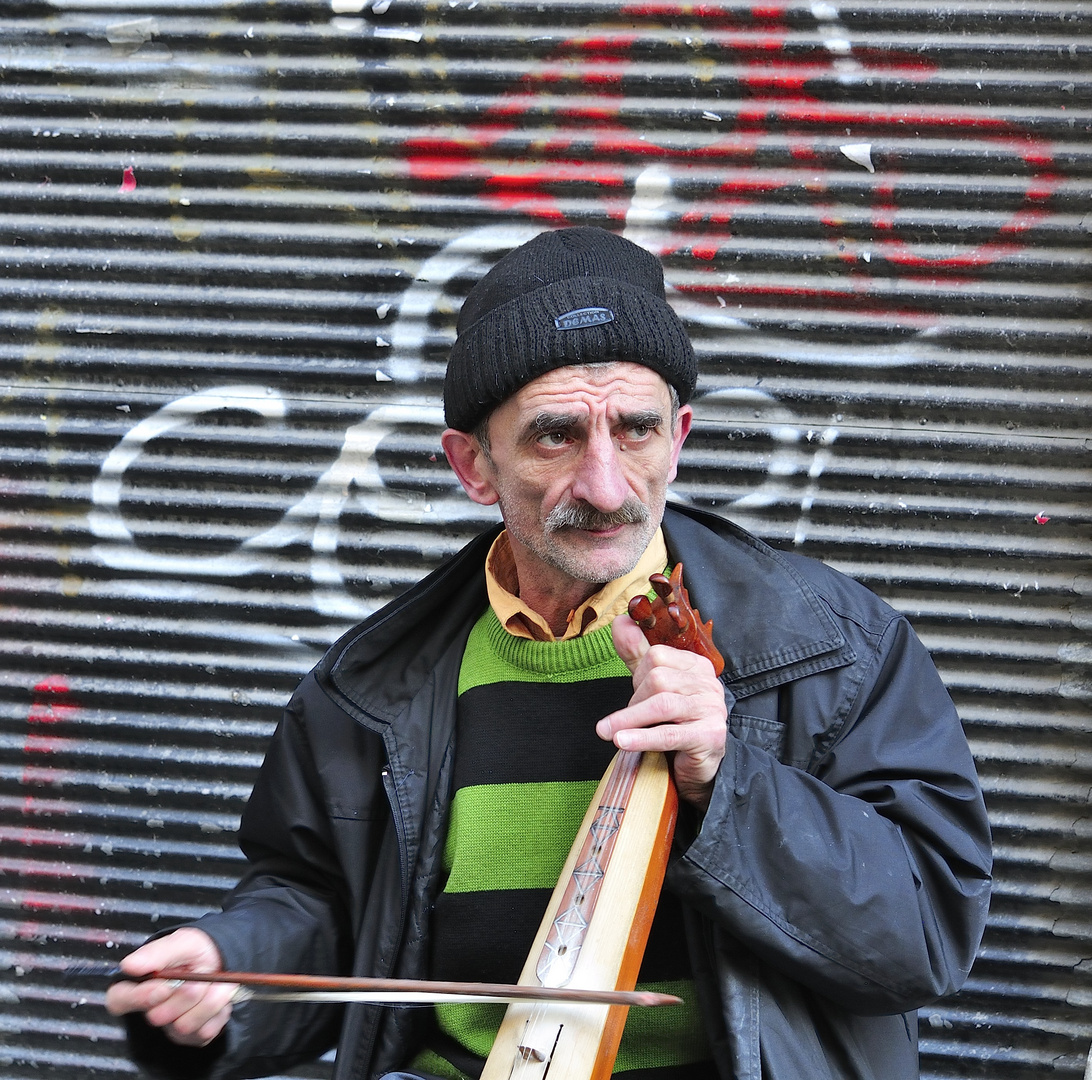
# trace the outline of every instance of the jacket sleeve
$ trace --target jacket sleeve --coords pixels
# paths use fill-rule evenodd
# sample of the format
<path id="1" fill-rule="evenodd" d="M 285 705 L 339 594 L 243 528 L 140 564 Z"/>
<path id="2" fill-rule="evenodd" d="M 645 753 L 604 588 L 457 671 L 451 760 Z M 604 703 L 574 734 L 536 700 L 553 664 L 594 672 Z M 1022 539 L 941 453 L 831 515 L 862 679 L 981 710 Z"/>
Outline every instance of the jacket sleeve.
<path id="1" fill-rule="evenodd" d="M 894 614 L 849 669 L 812 675 L 782 688 L 782 709 L 795 716 L 822 716 L 830 728 L 807 769 L 783 764 L 773 755 L 730 736 L 708 811 L 694 840 L 669 872 L 671 887 L 765 962 L 854 1012 L 865 1014 L 905 1012 L 958 989 L 967 976 L 982 934 L 989 898 L 991 863 L 989 829 L 973 762 L 956 711 L 929 657 L 906 621 Z"/>
<path id="2" fill-rule="evenodd" d="M 206 931 L 216 941 L 226 970 L 305 972 L 321 974 L 347 973 L 351 965 L 351 940 L 346 893 L 321 783 L 308 742 L 301 695 L 296 694 L 273 737 L 243 817 L 238 841 L 248 860 L 247 873 L 223 901 L 223 908 L 190 924 Z M 153 1076 L 218 1079 L 273 1074 L 320 1055 L 336 1043 L 343 1008 L 324 1004 L 251 1003 L 235 1006 L 227 1030 L 209 1047 L 199 1052 L 176 1046 L 137 1017 L 128 1021 L 133 1057 Z"/>

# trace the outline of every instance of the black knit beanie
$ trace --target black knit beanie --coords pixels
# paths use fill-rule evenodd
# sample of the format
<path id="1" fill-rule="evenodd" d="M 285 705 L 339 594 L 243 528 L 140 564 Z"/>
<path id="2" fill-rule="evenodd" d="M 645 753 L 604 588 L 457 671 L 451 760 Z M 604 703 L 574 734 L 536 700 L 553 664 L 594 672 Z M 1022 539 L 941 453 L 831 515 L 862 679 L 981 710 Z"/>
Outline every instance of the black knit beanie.
<path id="1" fill-rule="evenodd" d="M 676 389 L 683 404 L 693 395 L 697 374 L 693 349 L 682 323 L 665 300 L 663 271 L 659 260 L 645 249 L 600 228 L 578 227 L 546 232 L 507 254 L 472 288 L 461 309 L 444 384 L 445 419 L 449 427 L 468 432 L 520 388 L 551 369 L 582 363 L 629 361 L 651 368 Z"/>

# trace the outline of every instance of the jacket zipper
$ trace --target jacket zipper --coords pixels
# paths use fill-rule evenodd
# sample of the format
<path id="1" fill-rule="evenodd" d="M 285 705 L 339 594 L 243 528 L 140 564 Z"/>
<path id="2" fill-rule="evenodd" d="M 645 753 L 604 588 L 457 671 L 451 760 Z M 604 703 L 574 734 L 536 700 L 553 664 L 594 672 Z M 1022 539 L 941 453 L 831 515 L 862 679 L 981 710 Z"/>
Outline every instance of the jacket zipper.
<path id="1" fill-rule="evenodd" d="M 401 901 L 399 925 L 397 941 L 401 942 L 404 933 L 409 901 L 409 856 L 405 833 L 405 822 L 395 788 L 389 762 L 381 771 L 381 776 L 390 807 L 399 847 Z M 384 974 L 388 976 L 393 965 L 393 955 Z"/>

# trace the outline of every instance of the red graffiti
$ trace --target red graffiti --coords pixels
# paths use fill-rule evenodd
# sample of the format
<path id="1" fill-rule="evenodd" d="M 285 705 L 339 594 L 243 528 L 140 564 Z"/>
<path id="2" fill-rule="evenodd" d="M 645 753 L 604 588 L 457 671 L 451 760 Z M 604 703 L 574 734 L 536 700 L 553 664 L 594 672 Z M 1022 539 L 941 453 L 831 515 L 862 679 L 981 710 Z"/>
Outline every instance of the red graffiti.
<path id="1" fill-rule="evenodd" d="M 68 682 L 60 675 L 49 677 L 35 684 L 33 690 L 34 696 L 28 711 L 27 719 L 29 724 L 42 723 L 53 723 L 70 719 L 78 710 L 78 706 L 60 698 L 70 693 Z"/>
<path id="2" fill-rule="evenodd" d="M 33 696 L 27 712 L 27 728 L 23 744 L 23 752 L 28 758 L 54 755 L 70 744 L 70 740 L 52 732 L 42 730 L 57 724 L 72 721 L 79 713 L 80 707 L 70 700 L 70 688 L 64 676 L 54 675 L 39 681 L 33 688 Z M 32 767 L 28 762 L 24 765 L 22 781 L 24 786 L 58 782 L 60 773 L 45 766 Z M 24 806 L 24 813 L 31 813 L 31 801 L 29 795 Z"/>
<path id="3" fill-rule="evenodd" d="M 37 735 L 29 733 L 24 740 L 23 753 L 55 753 L 64 746 L 70 744 L 71 740 Z"/>
<path id="4" fill-rule="evenodd" d="M 71 894 L 61 896 L 55 893 L 44 893 L 24 892 L 20 898 L 20 905 L 29 911 L 54 911 L 70 913 L 95 913 L 102 905 L 102 898 L 97 896 L 78 896 Z M 36 924 L 27 923 L 28 929 Z"/>
<path id="5" fill-rule="evenodd" d="M 73 777 L 72 771 L 58 769 L 51 766 L 36 766 L 27 762 L 24 766 L 22 773 L 22 783 L 27 786 L 40 786 L 50 785 L 61 786 L 71 781 Z M 25 801 L 24 812 L 29 813 L 35 812 L 33 808 L 35 802 L 28 797 Z"/>
<path id="6" fill-rule="evenodd" d="M 864 103 L 830 99 L 844 80 L 890 79 L 894 84 L 919 83 L 934 76 L 937 64 L 912 53 L 868 47 L 840 26 L 835 6 L 812 8 L 816 28 L 800 25 L 800 7 L 775 2 L 727 11 L 713 4 L 645 2 L 620 7 L 619 20 L 556 46 L 480 118 L 456 132 L 440 128 L 409 143 L 407 168 L 416 179 L 466 185 L 489 207 L 556 226 L 586 220 L 590 188 L 597 213 L 621 224 L 632 207 L 636 179 L 652 162 L 663 162 L 682 209 L 664 213 L 664 234 L 675 219 L 688 228 L 663 239 L 660 254 L 692 257 L 697 272 L 731 253 L 733 220 L 758 220 L 771 197 L 838 244 L 837 258 L 864 271 L 865 263 L 882 262 L 923 276 L 939 270 L 954 287 L 953 270 L 971 282 L 979 269 L 1018 255 L 1023 237 L 1046 217 L 1060 181 L 1050 144 L 1021 131 L 1016 121 L 967 106 Z M 1026 172 L 1022 190 L 1014 188 L 1014 205 L 962 250 L 912 239 L 923 195 L 935 181 L 937 202 L 945 202 L 944 180 L 927 177 L 917 160 L 919 142 L 961 150 L 973 139 L 975 153 L 1012 157 Z M 625 113 L 631 83 L 641 82 L 644 59 L 667 47 L 697 62 L 708 72 L 695 86 L 693 102 L 668 102 L 661 122 L 631 121 Z M 704 286 L 694 274 L 678 288 L 699 295 L 734 291 L 722 281 Z M 788 288 L 750 286 L 750 303 L 778 302 Z M 938 318 L 905 299 L 906 311 L 896 311 L 877 298 L 874 305 L 901 317 Z M 860 307 L 872 277 L 836 289 Z M 846 142 L 866 146 L 865 164 L 840 150 Z M 537 115 L 552 119 L 539 138 L 527 132 Z M 851 202 L 855 188 L 862 200 L 835 210 L 832 195 Z"/>
<path id="7" fill-rule="evenodd" d="M 24 846 L 47 849 L 54 848 L 68 850 L 85 846 L 94 841 L 90 834 L 61 832 L 52 828 L 37 828 L 31 827 L 17 828 L 4 826 L 0 828 L 0 838 L 7 842 L 17 842 Z M 0 872 L 17 872 L 24 876 L 43 876 L 52 878 L 81 879 L 87 876 L 86 867 L 65 861 L 51 862 L 36 860 L 0 860 Z"/>
<path id="8" fill-rule="evenodd" d="M 67 925 L 63 927 L 29 918 L 13 926 L 11 932 L 12 939 L 24 943 L 41 941 L 45 939 L 57 940 L 61 938 L 69 942 L 77 942 L 109 948 L 121 943 L 135 945 L 140 943 L 133 935 L 122 935 L 115 930 Z M 31 894 L 17 895 L 23 906 L 33 910 L 53 911 L 83 915 L 98 913 L 102 899 L 89 898 L 86 903 L 68 905 L 57 902 L 57 898 L 42 897 L 36 904 Z M 41 956 L 37 954 L 28 954 L 27 968 L 42 969 Z"/>

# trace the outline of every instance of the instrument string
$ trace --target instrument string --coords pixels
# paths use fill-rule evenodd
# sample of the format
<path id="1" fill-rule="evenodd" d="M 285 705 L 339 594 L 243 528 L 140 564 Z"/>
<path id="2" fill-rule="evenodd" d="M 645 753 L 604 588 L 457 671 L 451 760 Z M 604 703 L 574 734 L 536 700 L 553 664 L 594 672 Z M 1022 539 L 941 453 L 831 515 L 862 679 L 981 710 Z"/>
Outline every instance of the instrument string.
<path id="1" fill-rule="evenodd" d="M 568 951 L 575 946 L 578 953 L 586 939 L 599 890 L 613 852 L 613 842 L 620 828 L 642 756 L 641 752 L 619 750 L 613 761 L 609 778 L 592 817 L 590 832 L 592 843 L 586 854 L 582 849 L 570 875 L 570 881 L 578 877 L 573 899 L 566 905 L 563 899 L 539 957 L 536 972 L 541 985 L 567 985 L 577 962 L 572 958 L 569 972 L 560 983 L 547 983 L 541 971 L 549 972 L 551 965 L 551 939 L 557 932 L 561 957 L 569 962 Z M 561 1027 L 554 1033 L 548 1048 L 533 1045 L 538 1034 L 550 1034 L 545 1025 L 550 1005 L 538 1001 L 529 1010 L 511 1073 L 512 1080 L 530 1076 L 532 1071 L 551 1059 L 561 1035 Z M 565 939 L 566 929 L 558 931 L 558 923 L 573 916 L 575 908 L 580 917 L 581 928 L 575 942 Z M 597 825 L 604 813 L 611 820 L 610 827 L 605 830 Z M 580 910 L 591 894 L 592 908 L 587 914 Z M 585 868 L 589 859 L 594 860 L 595 870 L 590 876 Z"/>

